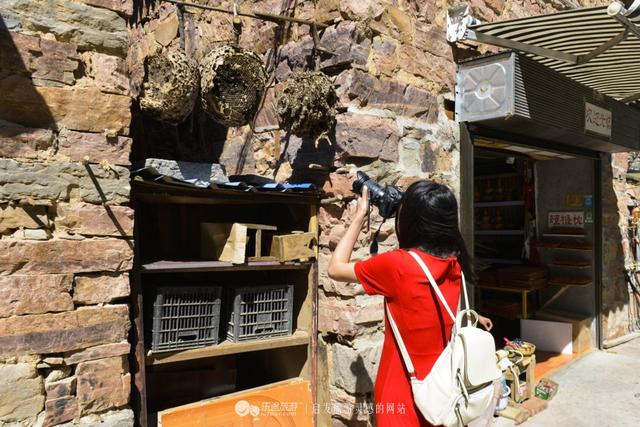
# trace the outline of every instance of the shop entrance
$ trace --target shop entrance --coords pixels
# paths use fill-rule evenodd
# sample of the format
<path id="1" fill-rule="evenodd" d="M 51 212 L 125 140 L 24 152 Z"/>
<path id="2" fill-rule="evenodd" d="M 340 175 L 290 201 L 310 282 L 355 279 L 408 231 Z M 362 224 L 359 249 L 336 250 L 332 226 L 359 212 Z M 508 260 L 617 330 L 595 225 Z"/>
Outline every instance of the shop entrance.
<path id="1" fill-rule="evenodd" d="M 475 302 L 479 312 L 491 318 L 495 324 L 493 332 L 498 348 L 519 338 L 536 345 L 537 378 L 598 346 L 597 335 L 598 300 L 597 295 L 599 230 L 597 217 L 599 162 L 596 156 L 584 156 L 502 140 L 475 136 L 473 140 L 473 234 L 476 275 Z"/>

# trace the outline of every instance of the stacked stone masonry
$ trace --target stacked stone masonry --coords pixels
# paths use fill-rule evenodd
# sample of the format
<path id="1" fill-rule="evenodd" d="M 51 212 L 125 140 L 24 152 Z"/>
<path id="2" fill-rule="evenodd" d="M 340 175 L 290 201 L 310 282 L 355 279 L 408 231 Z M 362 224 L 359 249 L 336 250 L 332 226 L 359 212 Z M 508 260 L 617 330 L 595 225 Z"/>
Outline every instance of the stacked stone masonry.
<path id="1" fill-rule="evenodd" d="M 234 41 L 230 15 L 193 9 L 185 15 L 184 35 L 181 40 L 175 6 L 166 3 L 132 0 L 4 0 L 0 6 L 0 234 L 0 425 L 133 425 L 133 412 L 127 408 L 132 378 L 127 365 L 129 318 L 129 278 L 133 255 L 133 212 L 129 206 L 130 162 L 152 157 L 222 163 L 228 174 L 256 174 L 284 181 L 312 181 L 327 193 L 320 210 L 320 373 L 331 414 L 321 414 L 320 425 L 369 426 L 373 417 L 353 409 L 373 401 L 372 393 L 383 336 L 382 299 L 366 295 L 360 285 L 334 282 L 325 275 L 331 253 L 355 212 L 350 183 L 357 168 L 388 183 L 406 186 L 419 177 L 443 181 L 459 193 L 459 131 L 452 112 L 455 60 L 479 53 L 485 47 L 451 46 L 445 40 L 445 12 L 451 2 L 400 0 L 278 0 L 238 1 L 240 7 L 316 20 L 329 26 L 320 32 L 321 53 L 316 62 L 335 84 L 340 106 L 334 127 L 315 141 L 281 131 L 275 107 L 276 93 L 293 73 L 313 67 L 313 38 L 305 25 L 283 25 L 244 18 L 240 45 L 262 56 L 271 80 L 254 125 L 227 129 L 210 123 L 198 109 L 183 125 L 145 124 L 135 103 L 144 73 L 144 58 L 155 53 L 182 48 L 197 61 L 214 48 Z M 482 0 L 470 2 L 475 17 L 490 21 L 549 13 L 576 6 L 606 4 L 600 0 Z M 635 192 L 620 182 L 610 182 L 605 216 L 606 236 L 612 236 L 606 256 L 622 253 L 619 226 L 626 220 L 628 200 Z M 617 308 L 606 313 L 605 338 L 624 334 L 626 286 L 617 271 L 605 272 L 604 303 Z M 380 250 L 393 249 L 397 243 L 391 220 L 381 227 Z M 373 226 L 360 234 L 353 257 L 366 257 Z M 611 174 L 626 172 L 626 160 L 613 156 Z M 232 7 L 232 0 L 200 0 L 204 4 Z"/>
<path id="2" fill-rule="evenodd" d="M 131 384 L 129 369 L 129 275 L 133 259 L 133 210 L 128 206 L 130 189 L 129 169 L 131 101 L 126 63 L 128 47 L 127 21 L 133 12 L 134 0 L 69 0 L 39 1 L 7 0 L 0 5 L 0 201 L 0 426 L 106 425 L 133 426 L 133 412 L 128 408 Z"/>

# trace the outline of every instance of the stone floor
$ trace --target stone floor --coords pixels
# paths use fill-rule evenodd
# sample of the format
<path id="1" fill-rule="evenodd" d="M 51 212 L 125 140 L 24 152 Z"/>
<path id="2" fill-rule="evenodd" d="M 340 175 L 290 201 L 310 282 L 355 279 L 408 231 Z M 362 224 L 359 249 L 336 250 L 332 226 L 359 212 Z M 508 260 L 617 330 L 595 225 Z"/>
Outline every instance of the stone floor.
<path id="1" fill-rule="evenodd" d="M 640 425 L 640 339 L 636 339 L 608 350 L 592 352 L 551 374 L 550 377 L 560 385 L 558 393 L 550 403 L 548 408 L 520 425 L 524 427 L 544 427 L 559 426 L 582 427 L 635 427 Z M 492 427 L 509 427 L 514 425 L 513 421 L 503 418 L 495 418 Z"/>

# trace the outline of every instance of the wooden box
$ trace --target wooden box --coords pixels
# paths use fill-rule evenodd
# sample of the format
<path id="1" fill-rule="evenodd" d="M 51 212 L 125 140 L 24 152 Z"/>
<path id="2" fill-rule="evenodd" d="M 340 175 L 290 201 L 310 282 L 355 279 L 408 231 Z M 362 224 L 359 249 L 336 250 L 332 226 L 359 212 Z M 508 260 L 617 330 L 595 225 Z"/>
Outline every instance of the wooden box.
<path id="1" fill-rule="evenodd" d="M 510 399 L 515 402 L 519 403 L 535 396 L 535 387 L 536 383 L 535 376 L 536 359 L 534 355 L 525 358 L 522 362 L 510 368 L 508 368 L 505 374 L 508 383 L 511 389 L 511 394 Z"/>
<path id="2" fill-rule="evenodd" d="M 543 320 L 558 321 L 572 324 L 572 347 L 574 353 L 582 353 L 591 349 L 591 326 L 593 317 L 580 314 L 557 310 L 544 310 L 536 313 L 536 318 Z"/>
<path id="3" fill-rule="evenodd" d="M 247 246 L 250 238 L 253 238 L 255 245 L 254 256 L 249 257 L 249 261 L 259 261 L 274 260 L 275 258 L 262 255 L 262 231 L 274 231 L 278 228 L 270 225 L 239 223 L 201 223 L 201 257 L 205 259 L 212 259 L 237 264 L 241 264 L 245 262 L 247 258 Z"/>
<path id="4" fill-rule="evenodd" d="M 306 260 L 316 257 L 316 252 L 317 240 L 315 233 L 307 232 L 301 232 L 299 233 L 273 236 L 270 254 L 270 256 L 274 257 L 281 262 L 296 260 Z"/>

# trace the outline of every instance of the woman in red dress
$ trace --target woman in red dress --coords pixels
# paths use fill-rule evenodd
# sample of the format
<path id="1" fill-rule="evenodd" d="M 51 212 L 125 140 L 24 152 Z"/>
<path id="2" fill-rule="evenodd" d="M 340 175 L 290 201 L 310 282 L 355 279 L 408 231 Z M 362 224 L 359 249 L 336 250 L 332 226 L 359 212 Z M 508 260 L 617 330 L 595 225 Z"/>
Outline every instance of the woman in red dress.
<path id="1" fill-rule="evenodd" d="M 426 376 L 449 341 L 452 327 L 452 321 L 435 294 L 421 268 L 407 251 L 412 250 L 418 254 L 429 268 L 450 307 L 455 310 L 458 305 L 461 287 L 461 272 L 468 278 L 472 277 L 470 259 L 458 226 L 458 211 L 456 198 L 446 186 L 428 181 L 417 181 L 409 187 L 403 197 L 396 219 L 396 232 L 400 248 L 356 263 L 351 263 L 350 258 L 357 237 L 364 223 L 369 208 L 367 188 L 363 186 L 363 195 L 358 201 L 356 216 L 334 251 L 328 271 L 330 277 L 335 280 L 361 283 L 368 294 L 383 295 L 394 318 L 415 367 L 417 376 L 420 380 Z M 376 427 L 417 427 L 430 426 L 414 404 L 408 374 L 385 314 L 385 338 L 374 390 Z M 487 329 L 493 327 L 490 320 L 480 315 L 480 323 Z"/>

